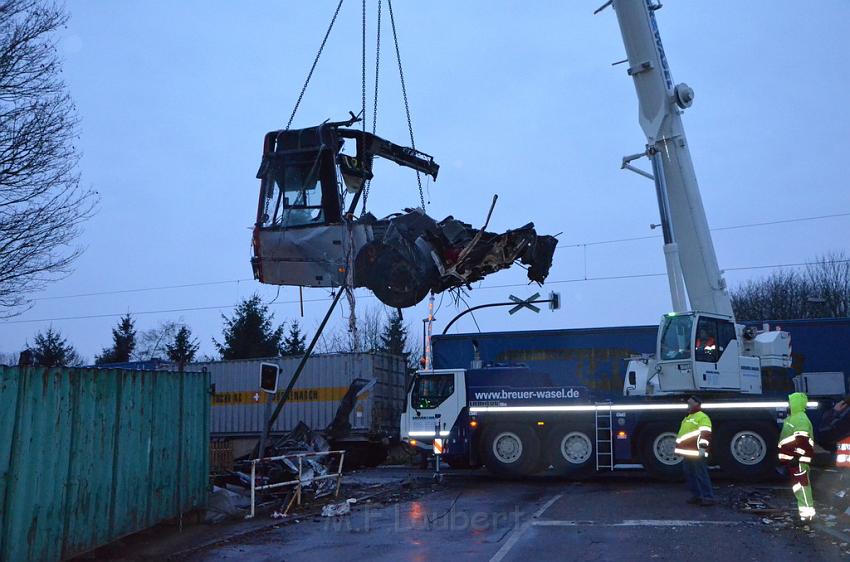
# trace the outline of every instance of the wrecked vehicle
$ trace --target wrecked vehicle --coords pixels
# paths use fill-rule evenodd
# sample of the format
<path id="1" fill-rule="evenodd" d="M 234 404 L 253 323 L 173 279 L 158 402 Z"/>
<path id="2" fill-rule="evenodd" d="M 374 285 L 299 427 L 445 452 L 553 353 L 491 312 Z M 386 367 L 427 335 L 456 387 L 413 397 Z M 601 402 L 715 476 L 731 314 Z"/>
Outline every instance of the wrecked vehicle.
<path id="1" fill-rule="evenodd" d="M 265 136 L 263 157 L 257 176 L 261 181 L 257 218 L 253 233 L 253 276 L 262 283 L 314 287 L 367 287 L 385 304 L 397 308 L 414 306 L 429 293 L 466 286 L 493 272 L 510 267 L 517 260 L 528 267 L 528 279 L 542 283 L 548 274 L 557 241 L 553 236 L 538 236 L 532 223 L 503 234 L 491 233 L 450 217 L 438 222 L 419 209 L 410 209 L 379 219 L 367 213 L 356 219 L 353 214 L 360 197 L 373 176 L 372 165 L 375 157 L 384 158 L 436 179 L 439 167 L 431 156 L 411 148 L 403 147 L 366 132 L 347 128 L 357 120 L 352 116 L 351 120 L 295 130 L 272 131 Z M 346 138 L 355 142 L 353 156 L 342 152 Z M 353 195 L 346 211 L 344 207 L 346 194 Z"/>

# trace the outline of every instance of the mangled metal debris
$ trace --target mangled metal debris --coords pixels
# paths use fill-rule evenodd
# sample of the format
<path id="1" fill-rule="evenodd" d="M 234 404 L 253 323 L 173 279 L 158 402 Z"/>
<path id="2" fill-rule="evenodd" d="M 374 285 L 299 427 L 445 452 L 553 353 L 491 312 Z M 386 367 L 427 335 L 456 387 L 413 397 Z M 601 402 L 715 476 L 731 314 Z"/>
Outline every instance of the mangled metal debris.
<path id="1" fill-rule="evenodd" d="M 333 517 L 345 515 L 349 515 L 351 512 L 351 505 L 358 501 L 354 498 L 350 498 L 343 502 L 336 504 L 328 504 L 322 507 L 321 517 Z"/>
<path id="2" fill-rule="evenodd" d="M 238 493 L 230 489 L 217 486 L 213 486 L 213 490 L 210 494 L 205 511 L 204 521 L 208 523 L 218 523 L 228 519 L 243 519 L 250 505 L 250 499 L 243 494 Z"/>
<path id="3" fill-rule="evenodd" d="M 255 278 L 264 283 L 313 287 L 366 286 L 385 304 L 398 308 L 416 305 L 431 291 L 435 293 L 464 286 L 518 262 L 528 266 L 529 280 L 542 283 L 548 275 L 556 244 L 555 237 L 537 235 L 532 223 L 499 235 L 476 228 L 450 216 L 438 222 L 417 208 L 379 219 L 368 213 L 355 220 L 353 213 L 361 195 L 371 179 L 374 157 L 381 157 L 437 179 L 439 167 L 430 156 L 414 149 L 400 146 L 369 133 L 346 128 L 354 122 L 353 118 L 346 122 L 328 123 L 306 129 L 275 131 L 266 135 L 262 162 L 258 174 L 261 184 L 256 224 L 254 230 L 252 264 Z M 351 155 L 341 153 L 346 139 L 354 140 L 355 152 Z M 344 209 L 346 191 L 352 199 Z"/>

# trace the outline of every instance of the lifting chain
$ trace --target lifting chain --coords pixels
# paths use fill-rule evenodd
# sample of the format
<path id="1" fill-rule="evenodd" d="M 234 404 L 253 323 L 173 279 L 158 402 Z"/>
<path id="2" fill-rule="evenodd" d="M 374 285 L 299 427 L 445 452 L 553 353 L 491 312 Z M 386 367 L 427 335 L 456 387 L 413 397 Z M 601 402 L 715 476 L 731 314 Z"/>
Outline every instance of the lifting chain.
<path id="1" fill-rule="evenodd" d="M 366 33 L 367 29 L 366 10 L 366 0 L 362 0 L 362 23 L 361 46 L 361 119 L 363 136 L 365 139 L 366 127 Z"/>
<path id="2" fill-rule="evenodd" d="M 340 0 L 336 8 L 328 28 L 325 34 L 304 84 L 301 90 L 286 126 L 286 130 L 289 130 L 293 121 L 312 76 L 337 18 L 344 0 Z"/>
<path id="3" fill-rule="evenodd" d="M 378 108 L 379 79 L 381 48 L 381 28 L 382 0 L 378 0 L 378 4 L 376 30 L 377 37 L 376 42 L 375 77 L 375 82 L 373 103 L 372 134 L 376 133 L 377 114 Z M 364 187 L 361 216 L 365 214 L 371 180 L 367 180 Z M 365 108 L 365 57 L 363 63 L 364 72 L 363 76 L 364 106 Z M 365 40 L 365 14 L 364 16 L 364 42 Z M 364 119 L 364 128 L 365 126 L 365 117 Z"/>
<path id="4" fill-rule="evenodd" d="M 387 0 L 394 42 L 395 49 L 399 72 L 402 92 L 410 138 L 411 148 L 415 150 L 415 145 L 413 129 L 410 112 L 403 69 L 399 47 L 391 0 Z M 417 182 L 419 191 L 421 206 L 423 213 L 425 210 L 425 203 L 420 173 L 416 171 Z"/>
<path id="5" fill-rule="evenodd" d="M 387 0 L 390 17 L 397 63 L 398 67 L 407 124 L 410 138 L 411 148 L 415 150 L 415 141 L 403 68 L 391 0 Z M 339 0 L 331 20 L 298 97 L 285 129 L 289 130 L 332 30 L 336 21 L 344 0 Z M 366 129 L 366 8 L 367 0 L 362 0 L 361 68 L 361 105 L 362 129 L 365 135 Z M 378 102 L 380 59 L 382 0 L 378 0 L 375 78 L 372 124 L 372 135 L 376 132 Z M 420 172 L 416 170 L 416 175 L 421 207 L 425 211 L 425 201 Z M 362 213 L 366 213 L 366 206 L 371 181 L 367 181 L 363 191 L 363 204 Z"/>

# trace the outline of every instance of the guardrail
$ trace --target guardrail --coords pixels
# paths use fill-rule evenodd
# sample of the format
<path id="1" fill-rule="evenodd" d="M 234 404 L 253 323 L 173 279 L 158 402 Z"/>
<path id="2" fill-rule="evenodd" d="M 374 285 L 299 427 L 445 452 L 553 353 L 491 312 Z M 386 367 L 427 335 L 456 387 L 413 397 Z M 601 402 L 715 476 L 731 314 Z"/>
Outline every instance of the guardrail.
<path id="1" fill-rule="evenodd" d="M 244 518 L 249 519 L 255 517 L 256 493 L 260 491 L 294 485 L 297 491 L 283 513 L 287 513 L 294 500 L 300 506 L 303 486 L 303 458 L 336 454 L 340 455 L 337 472 L 311 477 L 310 482 L 332 478 L 336 478 L 334 497 L 338 497 L 345 454 L 344 450 L 301 453 L 255 459 L 251 459 L 250 494 L 250 514 Z M 297 459 L 298 473 L 296 480 L 281 482 L 260 486 L 256 486 L 256 465 L 265 462 L 278 461 L 286 459 Z"/>

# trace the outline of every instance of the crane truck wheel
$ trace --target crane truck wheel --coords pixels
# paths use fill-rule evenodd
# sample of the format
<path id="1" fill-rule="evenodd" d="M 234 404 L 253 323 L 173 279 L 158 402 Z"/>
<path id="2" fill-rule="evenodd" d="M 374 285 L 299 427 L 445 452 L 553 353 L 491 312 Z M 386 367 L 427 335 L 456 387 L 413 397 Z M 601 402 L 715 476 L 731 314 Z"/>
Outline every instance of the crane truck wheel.
<path id="1" fill-rule="evenodd" d="M 737 480 L 750 481 L 755 481 L 767 479 L 774 474 L 776 463 L 776 444 L 778 440 L 778 431 L 776 427 L 766 422 L 735 422 L 727 424 L 718 424 L 717 434 L 713 440 L 712 449 L 715 459 L 724 471 Z"/>
<path id="2" fill-rule="evenodd" d="M 666 481 L 678 481 L 683 478 L 682 465 L 682 458 L 674 453 L 676 441 L 676 432 L 666 423 L 649 423 L 641 432 L 641 436 L 638 443 L 638 453 L 645 470 L 655 479 Z"/>
<path id="3" fill-rule="evenodd" d="M 504 478 L 516 478 L 537 472 L 540 467 L 540 460 L 541 448 L 539 439 L 532 428 L 518 424 L 495 424 L 486 428 L 480 441 L 481 455 L 488 470 L 495 475 Z"/>
<path id="4" fill-rule="evenodd" d="M 590 426 L 569 427 L 556 425 L 546 438 L 545 449 L 548 459 L 556 474 L 573 478 L 579 478 L 589 476 L 595 469 L 594 427 Z"/>

